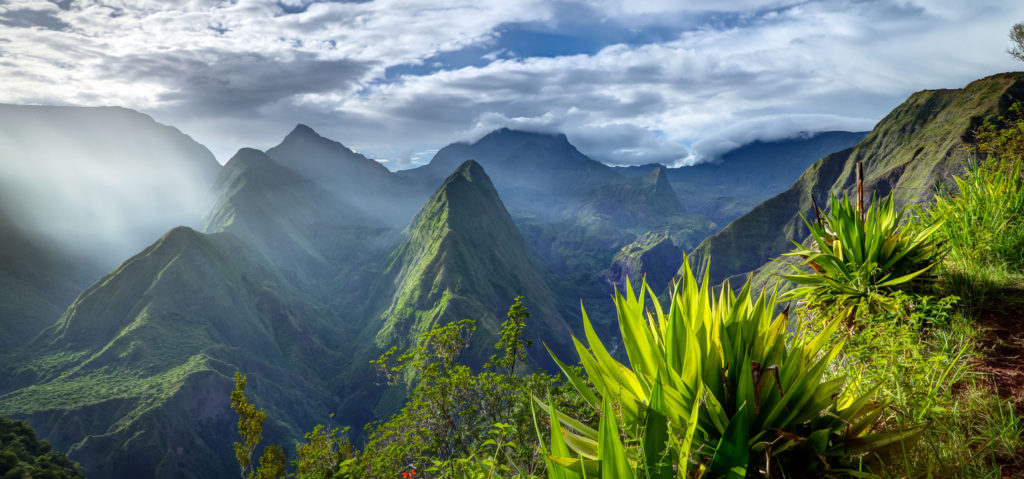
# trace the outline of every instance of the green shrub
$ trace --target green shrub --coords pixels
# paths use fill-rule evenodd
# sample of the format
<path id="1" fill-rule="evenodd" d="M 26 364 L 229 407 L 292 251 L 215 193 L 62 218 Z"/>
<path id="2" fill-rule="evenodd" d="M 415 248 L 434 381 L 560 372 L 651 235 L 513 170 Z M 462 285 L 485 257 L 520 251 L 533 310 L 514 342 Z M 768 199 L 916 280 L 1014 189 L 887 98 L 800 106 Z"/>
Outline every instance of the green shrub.
<path id="1" fill-rule="evenodd" d="M 797 249 L 785 256 L 798 256 L 815 271 L 807 274 L 791 264 L 796 273 L 782 277 L 802 286 L 788 293 L 787 297 L 808 299 L 811 309 L 819 311 L 842 311 L 848 317 L 854 314 L 853 309 L 865 306 L 874 311 L 891 308 L 893 304 L 888 292 L 903 286 L 927 272 L 938 262 L 941 252 L 935 233 L 943 225 L 941 217 L 921 228 L 913 230 L 902 226 L 903 210 L 897 210 L 891 195 L 883 203 L 874 202 L 862 215 L 845 194 L 841 199 L 832 197 L 830 214 L 813 223 L 804 218 L 813 241 L 809 249 L 797 243 Z"/>
<path id="2" fill-rule="evenodd" d="M 581 387 L 578 394 L 595 410 L 601 411 L 599 430 L 588 428 L 550 404 L 544 406 L 552 419 L 548 471 L 555 479 L 585 476 L 616 477 L 741 477 L 758 472 L 786 477 L 851 473 L 858 474 L 896 448 L 909 447 L 922 428 L 873 432 L 875 422 L 882 414 L 886 405 L 871 400 L 874 390 L 855 395 L 843 387 L 844 377 L 825 377 L 826 369 L 842 348 L 842 341 L 826 348 L 841 323 L 834 321 L 817 334 L 799 326 L 794 334 L 787 333 L 787 313 L 775 315 L 775 297 L 752 297 L 748 282 L 737 296 L 726 283 L 715 298 L 705 278 L 700 286 L 684 260 L 684 271 L 672 297 L 667 314 L 645 283 L 638 296 L 627 286 L 625 297 L 617 291 L 614 298 L 629 366 L 612 359 L 583 311 L 584 327 L 589 347 L 574 341 L 582 363 L 598 394 Z M 566 367 L 564 371 L 570 382 L 577 385 L 582 379 Z"/>

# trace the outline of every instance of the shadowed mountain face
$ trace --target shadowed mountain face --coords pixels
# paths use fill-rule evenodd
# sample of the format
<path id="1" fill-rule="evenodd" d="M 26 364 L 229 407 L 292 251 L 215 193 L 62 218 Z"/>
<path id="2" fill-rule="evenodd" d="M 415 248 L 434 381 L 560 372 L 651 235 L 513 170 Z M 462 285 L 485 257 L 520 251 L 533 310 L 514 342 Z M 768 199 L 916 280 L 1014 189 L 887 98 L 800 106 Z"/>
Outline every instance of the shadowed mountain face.
<path id="1" fill-rule="evenodd" d="M 548 220 L 556 216 L 567 207 L 571 207 L 578 194 L 594 187 L 618 180 L 620 176 L 612 168 L 584 156 L 561 134 L 547 134 L 516 131 L 503 128 L 490 133 L 472 144 L 460 143 L 451 144 L 439 150 L 428 165 L 413 169 L 400 171 L 399 175 L 429 184 L 438 185 L 452 170 L 465 161 L 474 160 L 487 169 L 495 179 L 495 186 L 514 217 L 536 217 Z"/>
<path id="2" fill-rule="evenodd" d="M 74 256 L 49 243 L 35 239 L 20 228 L 0 209 L 0 350 L 9 350 L 28 341 L 54 321 L 81 290 L 102 273 L 94 263 Z"/>
<path id="3" fill-rule="evenodd" d="M 621 179 L 586 191 L 575 200 L 575 206 L 567 208 L 559 220 L 551 223 L 525 222 L 525 229 L 530 233 L 533 242 L 555 267 L 555 271 L 573 276 L 580 274 L 595 275 L 583 286 L 598 288 L 603 281 L 596 274 L 608 267 L 617 251 L 643 235 L 653 231 L 665 232 L 676 247 L 691 248 L 717 229 L 715 224 L 701 215 L 688 213 L 668 181 L 665 167 L 654 167 L 644 176 Z"/>
<path id="4" fill-rule="evenodd" d="M 379 233 L 383 226 L 382 222 L 362 215 L 357 209 L 318 184 L 277 163 L 264 153 L 254 149 L 242 148 L 223 168 L 214 185 L 217 201 L 206 217 L 206 232 L 228 231 L 244 240 L 281 268 L 296 274 L 307 274 L 317 277 L 335 274 L 337 268 L 356 259 L 359 250 L 374 246 L 374 241 L 360 242 L 361 235 Z"/>
<path id="5" fill-rule="evenodd" d="M 703 242 L 690 258 L 693 265 L 703 265 L 710 256 L 712 260 L 711 280 L 717 282 L 731 276 L 742 275 L 759 268 L 771 259 L 792 248 L 791 240 L 802 241 L 809 233 L 799 215 L 811 217 L 812 213 L 812 198 L 823 207 L 828 204 L 829 197 L 855 187 L 855 164 L 863 161 L 866 197 L 894 194 L 899 205 L 929 200 L 938 184 L 950 182 L 951 175 L 960 169 L 966 154 L 964 143 L 973 129 L 985 121 L 1005 113 L 1014 100 L 1024 97 L 1024 73 L 1004 73 L 973 82 L 962 89 L 946 90 L 927 90 L 916 93 L 882 120 L 875 129 L 853 148 L 826 156 L 808 168 L 788 190 L 761 204 Z M 759 275 L 763 281 L 768 279 L 766 275 Z"/>
<path id="6" fill-rule="evenodd" d="M 666 232 L 644 234 L 631 243 L 625 246 L 616 253 L 610 266 L 602 275 L 608 286 L 609 294 L 616 288 L 624 292 L 628 284 L 635 289 L 640 287 L 644 278 L 652 288 L 660 288 L 669 285 L 677 270 L 682 264 L 682 250 L 674 245 Z"/>
<path id="7" fill-rule="evenodd" d="M 379 163 L 353 151 L 339 143 L 321 136 L 307 126 L 300 124 L 278 145 L 266 151 L 266 155 L 282 166 L 286 167 L 321 186 L 365 216 L 375 218 L 381 222 L 397 226 L 406 224 L 429 194 L 429 189 L 399 177 Z"/>

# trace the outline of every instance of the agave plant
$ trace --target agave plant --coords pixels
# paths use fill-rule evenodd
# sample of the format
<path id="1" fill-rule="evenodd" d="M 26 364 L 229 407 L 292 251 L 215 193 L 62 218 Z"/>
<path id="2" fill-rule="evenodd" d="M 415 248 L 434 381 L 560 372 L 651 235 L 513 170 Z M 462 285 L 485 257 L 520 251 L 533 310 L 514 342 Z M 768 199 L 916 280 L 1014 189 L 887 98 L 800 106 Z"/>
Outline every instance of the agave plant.
<path id="1" fill-rule="evenodd" d="M 891 194 L 883 203 L 874 202 L 863 215 L 844 193 L 842 199 L 833 196 L 829 215 L 812 223 L 803 217 L 814 243 L 808 249 L 796 242 L 797 249 L 784 255 L 801 257 L 815 272 L 807 273 L 790 264 L 796 273 L 782 277 L 800 285 L 785 297 L 807 297 L 821 307 L 850 307 L 863 303 L 888 309 L 890 305 L 885 290 L 901 287 L 924 274 L 939 262 L 942 251 L 935 232 L 943 225 L 941 219 L 914 231 L 902 226 L 903 210 L 896 210 Z"/>
<path id="2" fill-rule="evenodd" d="M 587 477 L 626 478 L 742 477 L 759 470 L 767 474 L 783 472 L 790 477 L 812 474 L 860 473 L 846 468 L 852 459 L 873 451 L 871 458 L 881 457 L 884 447 L 915 438 L 920 429 L 878 432 L 871 431 L 885 405 L 872 400 L 873 390 L 856 398 L 843 390 L 844 377 L 826 378 L 826 367 L 841 350 L 842 342 L 825 349 L 839 322 L 833 322 L 817 333 L 798 328 L 794 335 L 787 332 L 787 312 L 775 315 L 776 295 L 752 296 L 748 281 L 737 296 L 726 283 L 715 298 L 706 277 L 700 285 L 684 260 L 684 273 L 674 289 L 669 310 L 665 312 L 645 281 L 637 294 L 628 285 L 624 296 L 616 290 L 614 298 L 628 365 L 615 361 L 596 334 L 584 310 L 583 321 L 588 347 L 574 338 L 575 347 L 596 394 L 558 358 L 551 354 L 588 404 L 602 413 L 597 431 L 535 397 L 535 403 L 548 413 L 551 430 L 551 449 L 546 451 L 549 477 L 559 479 Z"/>

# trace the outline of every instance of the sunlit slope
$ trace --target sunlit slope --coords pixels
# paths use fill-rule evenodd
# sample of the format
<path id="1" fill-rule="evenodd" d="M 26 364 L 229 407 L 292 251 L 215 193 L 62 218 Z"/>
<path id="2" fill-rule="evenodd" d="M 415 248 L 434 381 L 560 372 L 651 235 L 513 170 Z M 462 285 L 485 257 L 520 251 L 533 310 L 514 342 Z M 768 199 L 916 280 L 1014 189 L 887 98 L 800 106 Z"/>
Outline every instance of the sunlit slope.
<path id="1" fill-rule="evenodd" d="M 267 150 L 266 154 L 277 163 L 294 171 L 325 189 L 365 216 L 371 216 L 383 223 L 400 227 L 405 225 L 429 195 L 433 188 L 409 180 L 393 173 L 380 163 L 350 149 L 343 144 L 322 136 L 306 125 L 299 124 L 277 145 Z"/>
<path id="2" fill-rule="evenodd" d="M 130 109 L 7 105 L 0 105 L 0 353 L 30 340 L 43 329 L 53 324 L 76 296 L 105 273 L 173 227 L 182 224 L 197 225 L 208 202 L 207 192 L 220 166 L 206 148 L 178 130 Z"/>
<path id="3" fill-rule="evenodd" d="M 855 164 L 863 161 L 866 196 L 894 193 L 899 205 L 929 199 L 937 184 L 949 182 L 951 174 L 959 168 L 966 155 L 964 144 L 973 129 L 987 119 L 1005 112 L 1014 100 L 1024 96 L 1024 73 L 1004 73 L 973 82 L 962 89 L 927 90 L 916 93 L 885 117 L 867 137 L 851 149 L 826 156 L 812 166 L 787 190 L 734 221 L 717 234 L 703 241 L 691 257 L 692 265 L 703 265 L 709 256 L 713 259 L 710 273 L 712 281 L 721 281 L 727 277 L 752 271 L 792 248 L 791 239 L 801 241 L 808 233 L 798 213 L 813 217 L 811 197 L 822 207 L 826 206 L 829 195 L 849 191 L 855 182 Z"/>

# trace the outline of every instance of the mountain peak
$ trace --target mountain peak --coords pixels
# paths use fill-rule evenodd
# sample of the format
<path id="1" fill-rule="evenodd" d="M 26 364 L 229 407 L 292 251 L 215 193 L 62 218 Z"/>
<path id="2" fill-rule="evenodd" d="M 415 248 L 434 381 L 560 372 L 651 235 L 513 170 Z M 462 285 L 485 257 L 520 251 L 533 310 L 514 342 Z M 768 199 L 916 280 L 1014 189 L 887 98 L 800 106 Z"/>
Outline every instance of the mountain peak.
<path id="1" fill-rule="evenodd" d="M 444 182 L 441 186 L 430 198 L 413 221 L 414 226 L 420 223 L 433 224 L 439 218 L 443 218 L 446 223 L 456 223 L 469 227 L 478 222 L 486 223 L 491 220 L 501 220 L 513 224 L 490 178 L 479 163 L 473 160 L 467 160 L 460 165 Z"/>
<path id="2" fill-rule="evenodd" d="M 361 189 L 384 180 L 391 174 L 383 165 L 352 150 L 341 143 L 322 136 L 306 125 L 300 123 L 286 136 L 280 144 L 266 151 L 266 155 L 279 164 L 288 166 L 309 179 L 339 190 Z"/>
<path id="3" fill-rule="evenodd" d="M 472 159 L 469 159 L 464 162 L 455 170 L 451 176 L 452 178 L 457 177 L 462 177 L 471 182 L 482 177 L 489 182 L 490 180 L 485 173 L 483 168 L 479 163 Z"/>
<path id="4" fill-rule="evenodd" d="M 502 140 L 517 139 L 521 140 L 530 139 L 535 139 L 569 144 L 566 134 L 559 132 L 546 132 L 512 129 L 507 127 L 503 127 L 492 131 L 479 139 L 474 144 L 484 143 L 491 140 Z"/>
<path id="5" fill-rule="evenodd" d="M 665 168 L 661 165 L 655 165 L 645 177 L 649 182 L 654 183 L 658 183 L 662 181 L 667 181 L 667 174 Z"/>
<path id="6" fill-rule="evenodd" d="M 302 123 L 298 123 L 289 134 L 285 138 L 285 142 L 290 137 L 309 137 L 321 139 L 326 139 L 312 128 L 307 125 Z"/>
<path id="7" fill-rule="evenodd" d="M 569 337 L 568 328 L 556 309 L 553 295 L 539 271 L 539 266 L 500 198 L 484 168 L 474 160 L 466 160 L 452 172 L 421 209 L 407 229 L 407 238 L 392 254 L 380 281 L 393 287 L 388 298 L 382 300 L 384 311 L 381 316 L 384 324 L 375 338 L 380 346 L 411 340 L 407 333 L 425 330 L 437 324 L 469 317 L 480 321 L 482 331 L 497 332 L 501 310 L 507 309 L 507 300 L 520 294 L 530 298 L 531 308 L 548 321 L 538 323 L 534 338 L 547 337 L 551 341 Z M 485 341 L 475 344 L 468 356 L 482 361 L 493 349 L 481 347 Z"/>
<path id="8" fill-rule="evenodd" d="M 299 123 L 288 133 L 280 144 L 269 150 L 267 150 L 267 154 L 273 158 L 275 157 L 274 152 L 296 147 L 308 147 L 316 145 L 322 148 L 329 148 L 336 155 L 359 155 L 341 143 L 322 136 L 307 124 Z"/>
<path id="9" fill-rule="evenodd" d="M 228 161 L 224 167 L 235 168 L 245 166 L 256 167 L 273 164 L 273 161 L 263 152 L 254 148 L 242 147 Z"/>

